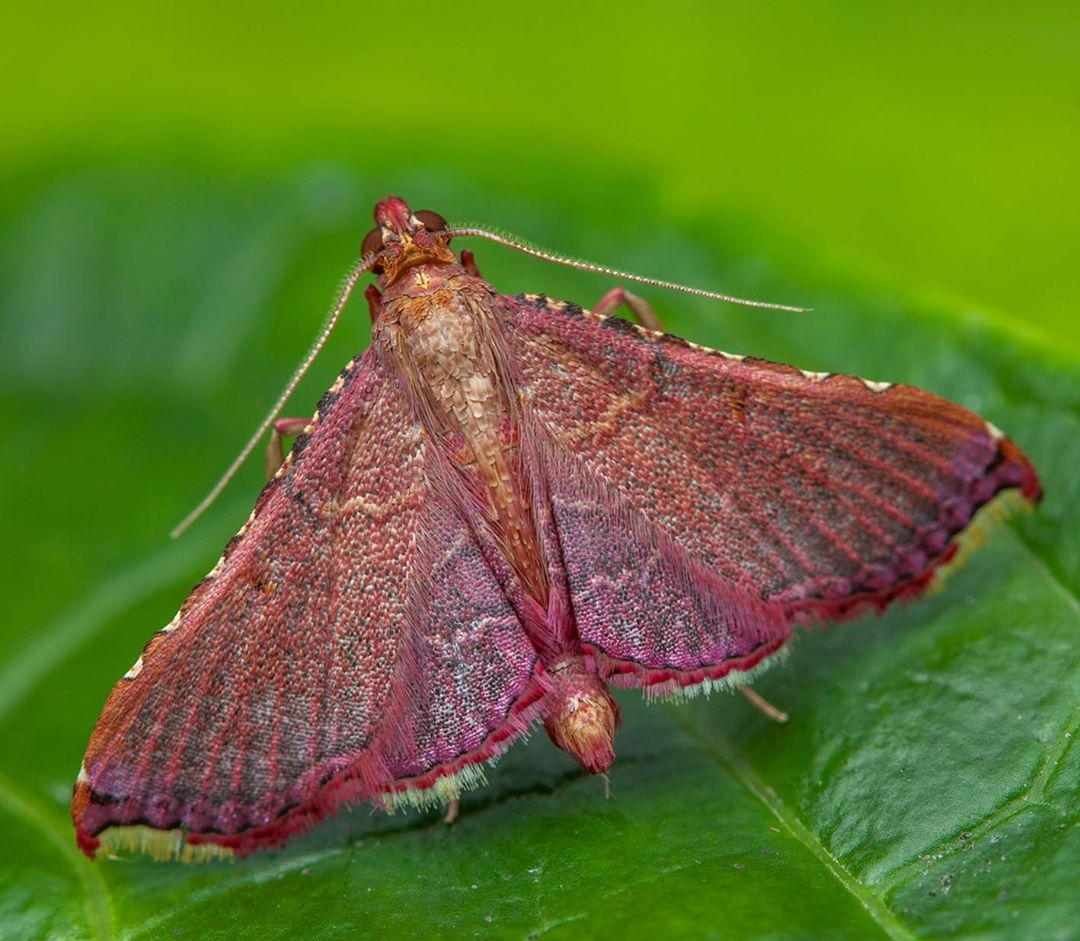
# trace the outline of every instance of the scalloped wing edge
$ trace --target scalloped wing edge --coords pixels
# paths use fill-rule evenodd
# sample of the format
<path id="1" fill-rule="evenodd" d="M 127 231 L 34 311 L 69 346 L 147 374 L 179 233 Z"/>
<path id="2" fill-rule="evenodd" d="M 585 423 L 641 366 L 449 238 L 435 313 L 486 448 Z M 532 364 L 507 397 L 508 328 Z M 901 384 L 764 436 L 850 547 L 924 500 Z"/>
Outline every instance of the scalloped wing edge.
<path id="1" fill-rule="evenodd" d="M 462 793 L 487 784 L 481 764 L 493 766 L 512 743 L 527 736 L 542 713 L 547 687 L 535 671 L 529 687 L 512 706 L 503 723 L 493 731 L 478 748 L 436 766 L 419 775 L 390 782 L 373 790 L 366 790 L 364 780 L 355 773 L 363 758 L 355 760 L 324 784 L 308 802 L 291 807 L 268 825 L 231 834 L 189 831 L 181 827 L 163 830 L 140 824 L 111 825 L 94 834 L 77 829 L 77 841 L 81 850 L 92 859 L 102 848 L 110 857 L 141 853 L 159 861 L 201 862 L 244 857 L 257 850 L 279 846 L 309 830 L 329 816 L 366 801 L 390 814 L 413 807 L 424 810 L 457 800 Z M 76 785 L 76 798 L 93 799 L 82 773 Z"/>
<path id="2" fill-rule="evenodd" d="M 935 566 L 924 593 L 933 593 L 941 590 L 947 581 L 987 539 L 992 531 L 1009 518 L 1022 512 L 1031 513 L 1037 503 L 1017 489 L 1002 490 L 993 498 L 977 510 L 966 527 L 953 537 L 952 544 L 956 547 L 952 557 Z"/>
<path id="3" fill-rule="evenodd" d="M 640 688 L 646 700 L 684 702 L 703 694 L 709 696 L 713 691 L 732 690 L 749 682 L 785 658 L 788 652 L 786 647 L 791 635 L 787 634 L 760 647 L 746 656 L 690 670 L 671 668 L 644 668 L 631 661 L 610 657 L 598 648 L 587 646 L 589 652 L 595 660 L 599 675 L 606 681 L 619 688 Z"/>
<path id="4" fill-rule="evenodd" d="M 772 667 L 786 660 L 790 653 L 789 635 L 741 659 L 687 671 L 672 668 L 652 669 L 608 656 L 598 649 L 591 649 L 602 677 L 613 685 L 623 688 L 639 687 L 646 702 L 687 702 L 703 695 L 708 699 L 713 692 L 733 692 L 740 686 L 751 683 Z M 1040 494 L 1020 489 L 1001 490 L 975 513 L 965 528 L 953 536 L 945 550 L 925 571 L 902 586 L 883 604 L 879 605 L 867 598 L 867 608 L 860 608 L 854 613 L 866 613 L 868 608 L 880 614 L 891 601 L 908 602 L 941 590 L 945 583 L 984 542 L 995 527 L 1018 512 L 1032 512 Z"/>

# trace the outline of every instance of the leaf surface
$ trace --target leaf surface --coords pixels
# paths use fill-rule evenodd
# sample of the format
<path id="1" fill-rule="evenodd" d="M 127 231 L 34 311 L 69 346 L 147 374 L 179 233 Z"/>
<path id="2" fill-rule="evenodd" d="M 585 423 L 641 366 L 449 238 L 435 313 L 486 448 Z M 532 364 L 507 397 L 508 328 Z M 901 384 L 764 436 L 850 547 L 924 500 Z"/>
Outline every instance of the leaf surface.
<path id="1" fill-rule="evenodd" d="M 87 862 L 75 850 L 66 804 L 86 739 L 109 688 L 211 564 L 258 491 L 259 468 L 249 467 L 217 508 L 178 544 L 163 538 L 229 458 L 299 356 L 378 196 L 390 185 L 315 169 L 257 188 L 160 169 L 122 175 L 95 171 L 42 183 L 0 219 L 0 338 L 9 354 L 2 407 L 9 448 L 2 491 L 9 538 L 6 629 L 0 636 L 0 921 L 5 938 L 591 937 L 1067 939 L 1080 926 L 1080 758 L 1075 743 L 1080 713 L 1080 368 L 970 315 L 769 248 L 767 233 L 748 234 L 707 220 L 678 236 L 669 220 L 620 231 L 536 205 L 509 220 L 492 193 L 487 217 L 570 250 L 582 245 L 612 263 L 754 297 L 804 303 L 815 312 L 798 316 L 720 307 L 672 294 L 649 295 L 670 329 L 700 343 L 826 370 L 919 384 L 980 412 L 1022 444 L 1042 472 L 1047 498 L 1036 513 L 1001 527 L 940 594 L 876 619 L 803 635 L 785 664 L 764 676 L 756 688 L 793 716 L 787 726 L 772 725 L 738 696 L 647 708 L 635 694 L 620 694 L 624 716 L 610 798 L 539 734 L 488 771 L 489 786 L 466 797 L 458 823 L 447 829 L 435 814 L 373 815 L 359 807 L 278 851 L 235 864 L 188 866 L 133 859 Z M 535 290 L 589 304 L 609 285 L 473 243 L 484 275 L 504 291 Z M 291 407 L 303 415 L 344 361 L 365 344 L 366 314 L 358 304 Z M 414 202 L 448 210 L 428 191 Z M 341 187 L 331 201 L 311 181 Z"/>

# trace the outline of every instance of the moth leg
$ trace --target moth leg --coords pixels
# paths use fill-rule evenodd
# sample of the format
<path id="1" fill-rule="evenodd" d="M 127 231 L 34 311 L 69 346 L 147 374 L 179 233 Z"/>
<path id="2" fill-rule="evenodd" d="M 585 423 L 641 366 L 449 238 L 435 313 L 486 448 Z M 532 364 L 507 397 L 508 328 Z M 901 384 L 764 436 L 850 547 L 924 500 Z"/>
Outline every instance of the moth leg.
<path id="1" fill-rule="evenodd" d="M 620 287 L 615 287 L 608 291 L 592 308 L 592 312 L 606 315 L 625 305 L 629 309 L 640 324 L 651 330 L 663 332 L 663 325 L 649 303 L 642 298 Z"/>
<path id="2" fill-rule="evenodd" d="M 474 253 L 467 249 L 463 249 L 460 253 L 460 263 L 470 275 L 480 278 L 482 277 L 476 263 Z"/>
<path id="3" fill-rule="evenodd" d="M 456 820 L 459 814 L 460 807 L 460 803 L 458 799 L 453 799 L 448 806 L 443 822 L 447 825 L 453 824 Z"/>
<path id="4" fill-rule="evenodd" d="M 738 688 L 750 702 L 765 715 L 772 720 L 779 723 L 786 723 L 789 718 L 788 714 L 770 703 L 748 685 L 743 685 Z"/>
<path id="5" fill-rule="evenodd" d="M 296 435 L 306 427 L 310 420 L 306 418 L 284 418 L 276 420 L 273 424 L 271 433 L 266 452 L 266 463 L 267 479 L 273 478 L 285 461 L 283 438 Z"/>
<path id="6" fill-rule="evenodd" d="M 374 324 L 380 314 L 381 308 L 381 294 L 374 284 L 368 284 L 364 291 L 364 295 L 369 307 L 369 312 L 372 323 Z"/>

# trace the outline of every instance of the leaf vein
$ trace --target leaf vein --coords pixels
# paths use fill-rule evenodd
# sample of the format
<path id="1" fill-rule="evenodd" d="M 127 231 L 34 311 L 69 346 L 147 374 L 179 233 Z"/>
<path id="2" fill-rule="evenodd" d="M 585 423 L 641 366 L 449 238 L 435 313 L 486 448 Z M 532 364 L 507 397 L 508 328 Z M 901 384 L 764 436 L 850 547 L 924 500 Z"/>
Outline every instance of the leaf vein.
<path id="1" fill-rule="evenodd" d="M 698 741 L 708 748 L 740 783 L 773 814 L 795 839 L 799 841 L 859 903 L 892 941 L 916 941 L 916 935 L 901 922 L 880 896 L 859 881 L 823 844 L 818 837 L 780 797 L 777 793 L 760 779 L 746 761 L 735 753 L 726 742 L 717 741 L 698 728 L 689 717 L 683 716 L 682 720 Z"/>
<path id="2" fill-rule="evenodd" d="M 68 828 L 58 825 L 51 815 L 31 797 L 23 793 L 5 777 L 0 774 L 0 806 L 13 816 L 41 832 L 49 843 L 53 845 L 73 869 L 85 894 L 87 921 L 92 935 L 102 941 L 111 941 L 115 936 L 112 912 L 104 879 L 98 867 L 92 865 L 76 850 L 74 840 Z"/>

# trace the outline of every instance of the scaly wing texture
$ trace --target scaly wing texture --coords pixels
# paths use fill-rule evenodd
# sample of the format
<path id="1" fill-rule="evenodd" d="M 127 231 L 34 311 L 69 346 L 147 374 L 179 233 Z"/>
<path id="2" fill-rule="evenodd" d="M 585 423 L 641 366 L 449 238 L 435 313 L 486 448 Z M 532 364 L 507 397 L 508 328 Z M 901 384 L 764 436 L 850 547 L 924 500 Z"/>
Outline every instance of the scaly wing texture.
<path id="1" fill-rule="evenodd" d="M 702 668 L 702 652 L 726 662 L 783 641 L 783 623 L 850 616 L 924 589 L 936 568 L 956 553 L 956 538 L 979 509 L 1004 489 L 1017 488 L 1029 502 L 1039 498 L 1035 469 L 1017 447 L 976 416 L 951 402 L 911 387 L 866 382 L 849 376 L 805 373 L 797 368 L 712 351 L 538 295 L 503 299 L 506 341 L 516 361 L 525 401 L 552 448 L 551 486 L 556 514 L 575 529 L 562 540 L 566 546 L 583 537 L 586 545 L 566 562 L 583 641 L 639 672 L 623 680 L 643 684 L 666 683 L 676 671 Z M 711 647 L 664 590 L 654 604 L 647 595 L 657 571 L 670 583 L 686 583 L 719 606 Z M 618 619 L 581 618 L 580 605 L 592 612 L 596 598 L 621 605 Z M 625 539 L 615 548 L 616 531 L 643 539 L 635 552 Z M 745 638 L 747 622 L 758 624 Z"/>
<path id="2" fill-rule="evenodd" d="M 559 540 L 571 605 L 580 638 L 599 656 L 599 672 L 619 685 L 645 685 L 651 695 L 665 695 L 744 678 L 747 672 L 783 645 L 792 629 L 782 611 L 726 582 L 708 567 L 691 558 L 662 526 L 658 526 L 623 494 L 590 474 L 580 461 L 562 449 L 548 447 L 544 464 L 548 473 L 548 495 Z"/>
<path id="3" fill-rule="evenodd" d="M 213 844 L 244 853 L 305 828 L 346 800 L 376 799 L 388 804 L 440 784 L 445 798 L 475 762 L 492 757 L 528 724 L 528 707 L 538 696 L 531 678 L 535 655 L 464 522 L 430 478 L 439 471 L 394 377 L 371 351 L 343 371 L 277 477 L 263 490 L 254 512 L 209 576 L 196 587 L 173 622 L 151 640 L 137 663 L 112 691 L 90 741 L 72 804 L 79 844 L 92 855 L 105 828 L 128 825 L 187 830 L 187 844 Z M 162 851 L 151 830 L 107 830 L 106 837 L 137 833 L 145 849 Z"/>

